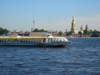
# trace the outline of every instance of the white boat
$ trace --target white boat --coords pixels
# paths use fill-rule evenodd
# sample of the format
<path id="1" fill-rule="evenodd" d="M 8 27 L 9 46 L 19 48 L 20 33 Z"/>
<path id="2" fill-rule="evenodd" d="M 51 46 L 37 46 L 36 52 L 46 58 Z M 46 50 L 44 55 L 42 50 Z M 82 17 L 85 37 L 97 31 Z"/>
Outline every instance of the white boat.
<path id="1" fill-rule="evenodd" d="M 46 35 L 41 37 L 18 37 L 20 36 L 16 37 L 0 37 L 0 46 L 36 46 L 43 47 L 41 46 L 45 47 L 43 46 L 48 47 L 62 47 L 67 45 L 71 42 L 67 40 L 69 39 L 67 39 L 64 37 L 54 37 L 49 34 Z"/>

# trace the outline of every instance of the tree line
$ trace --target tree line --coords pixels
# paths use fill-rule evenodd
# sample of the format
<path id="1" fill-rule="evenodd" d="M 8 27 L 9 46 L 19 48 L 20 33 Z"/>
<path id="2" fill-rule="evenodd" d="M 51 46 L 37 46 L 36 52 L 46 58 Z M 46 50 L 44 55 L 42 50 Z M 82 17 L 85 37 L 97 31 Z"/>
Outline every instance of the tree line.
<path id="1" fill-rule="evenodd" d="M 7 34 L 9 31 L 10 30 L 4 29 L 1 27 L 0 28 L 0 35 L 5 35 L 3 34 L 7 35 Z"/>
<path id="2" fill-rule="evenodd" d="M 99 37 L 100 31 L 94 30 L 95 31 L 89 30 L 91 31 L 84 30 L 83 33 L 80 31 L 78 33 L 80 36 L 81 38 L 83 34 L 85 37 L 87 36 L 94 37 Z"/>
<path id="3" fill-rule="evenodd" d="M 88 36 L 93 37 L 99 37 L 100 33 L 100 31 L 94 30 L 95 31 L 89 30 L 91 31 L 84 30 L 83 33 L 80 31 L 77 33 L 81 36 L 79 37 L 82 37 L 82 35 L 86 37 Z M 72 35 L 72 31 L 68 32 L 67 33 L 66 35 L 67 37 Z"/>
<path id="4" fill-rule="evenodd" d="M 99 37 L 100 33 L 100 31 L 94 30 L 95 31 L 89 30 L 91 31 L 84 30 L 83 33 L 80 31 L 78 33 L 80 36 L 81 38 L 83 34 L 86 38 L 87 36 L 94 37 Z M 1 27 L 0 28 L 0 35 L 5 35 L 3 34 L 7 35 L 7 34 L 9 31 L 10 30 L 4 29 Z M 33 30 L 33 32 L 49 32 L 47 30 L 41 29 L 36 28 L 36 29 Z M 66 35 L 67 37 L 73 34 L 72 33 L 71 31 L 69 32 L 67 32 Z M 62 36 L 63 32 L 61 31 L 59 31 L 58 34 L 60 36 Z"/>
<path id="5" fill-rule="evenodd" d="M 37 28 L 32 31 L 34 32 L 47 32 L 47 30 L 41 29 L 39 29 Z"/>

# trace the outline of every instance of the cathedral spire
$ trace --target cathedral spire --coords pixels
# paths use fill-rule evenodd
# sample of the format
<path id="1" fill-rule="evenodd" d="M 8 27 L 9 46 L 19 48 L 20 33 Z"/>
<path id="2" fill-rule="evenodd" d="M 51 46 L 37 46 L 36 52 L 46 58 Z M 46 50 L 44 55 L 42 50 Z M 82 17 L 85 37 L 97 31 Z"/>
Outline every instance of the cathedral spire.
<path id="1" fill-rule="evenodd" d="M 74 3 L 73 5 L 73 21 L 75 21 L 75 17 L 74 8 Z"/>
<path id="2" fill-rule="evenodd" d="M 73 19 L 74 17 L 74 3 L 73 5 Z"/>
<path id="3" fill-rule="evenodd" d="M 71 29 L 72 33 L 76 33 L 76 25 L 75 19 L 74 15 L 75 17 L 74 12 L 74 3 L 73 5 L 73 17 L 71 25 Z"/>

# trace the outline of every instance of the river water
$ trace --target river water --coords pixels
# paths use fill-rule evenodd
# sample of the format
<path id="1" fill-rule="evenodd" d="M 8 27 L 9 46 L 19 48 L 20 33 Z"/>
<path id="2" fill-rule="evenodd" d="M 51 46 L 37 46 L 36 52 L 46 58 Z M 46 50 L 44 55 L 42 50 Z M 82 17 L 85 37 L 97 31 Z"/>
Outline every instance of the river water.
<path id="1" fill-rule="evenodd" d="M 100 75 L 100 39 L 98 38 L 68 38 L 68 40 L 73 41 L 70 44 L 65 47 L 61 48 L 43 47 L 24 47 L 0 47 L 0 75 Z"/>

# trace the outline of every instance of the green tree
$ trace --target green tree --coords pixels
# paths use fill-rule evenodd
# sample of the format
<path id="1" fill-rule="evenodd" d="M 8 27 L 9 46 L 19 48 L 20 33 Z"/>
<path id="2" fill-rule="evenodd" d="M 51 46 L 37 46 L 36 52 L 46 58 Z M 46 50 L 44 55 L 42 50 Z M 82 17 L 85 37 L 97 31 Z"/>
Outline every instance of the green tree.
<path id="1" fill-rule="evenodd" d="M 36 30 L 35 28 L 33 32 L 48 32 L 46 30 L 42 29 L 39 30 L 37 27 Z"/>
<path id="2" fill-rule="evenodd" d="M 85 29 L 83 34 L 86 36 L 88 35 L 88 31 L 86 30 Z"/>
<path id="3" fill-rule="evenodd" d="M 60 37 L 62 35 L 62 31 L 60 31 L 59 34 Z"/>
<path id="4" fill-rule="evenodd" d="M 34 32 L 39 32 L 38 28 L 37 28 L 32 31 Z"/>
<path id="5" fill-rule="evenodd" d="M 24 33 L 29 33 L 27 31 Z"/>
<path id="6" fill-rule="evenodd" d="M 92 37 L 99 37 L 99 31 L 95 30 L 94 30 L 91 36 Z"/>
<path id="7" fill-rule="evenodd" d="M 82 36 L 82 32 L 80 30 L 78 33 L 80 36 L 81 37 Z"/>
<path id="8" fill-rule="evenodd" d="M 69 34 L 68 31 L 66 35 L 68 38 Z"/>
<path id="9" fill-rule="evenodd" d="M 70 30 L 69 35 L 72 35 L 72 31 L 71 32 Z"/>
<path id="10" fill-rule="evenodd" d="M 90 35 L 91 33 L 92 32 L 88 31 L 87 35 Z"/>
<path id="11" fill-rule="evenodd" d="M 69 35 L 72 35 L 72 31 L 68 32 L 67 32 L 66 36 L 67 34 L 67 38 Z"/>
<path id="12" fill-rule="evenodd" d="M 9 31 L 10 30 L 4 29 L 1 27 L 0 28 L 0 35 L 6 34 L 7 36 L 7 34 Z"/>
<path id="13" fill-rule="evenodd" d="M 42 32 L 48 32 L 46 30 L 42 29 L 38 31 Z"/>
<path id="14" fill-rule="evenodd" d="M 90 29 L 90 33 L 93 33 L 92 29 L 91 31 Z"/>
<path id="15" fill-rule="evenodd" d="M 3 28 L 0 27 L 0 35 L 4 34 L 3 33 Z"/>

